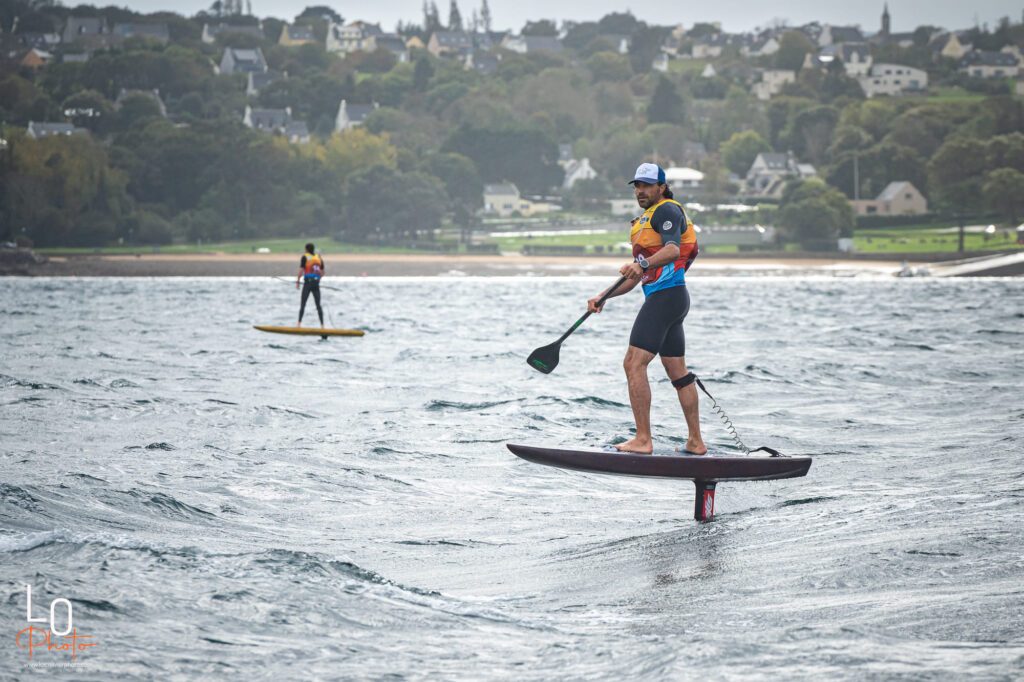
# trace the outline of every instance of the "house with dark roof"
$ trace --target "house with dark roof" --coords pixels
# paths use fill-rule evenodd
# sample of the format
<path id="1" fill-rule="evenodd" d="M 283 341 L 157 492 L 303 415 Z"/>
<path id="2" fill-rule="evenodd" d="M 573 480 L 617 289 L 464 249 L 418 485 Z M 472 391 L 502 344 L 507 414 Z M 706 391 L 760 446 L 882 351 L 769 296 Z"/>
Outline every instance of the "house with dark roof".
<path id="1" fill-rule="evenodd" d="M 271 134 L 278 134 L 287 138 L 290 142 L 303 144 L 308 142 L 310 138 L 308 128 L 305 121 L 293 120 L 291 107 L 287 107 L 283 109 L 255 109 L 247 105 L 243 117 L 243 124 L 252 129 Z"/>
<path id="2" fill-rule="evenodd" d="M 61 42 L 67 44 L 79 42 L 87 42 L 91 39 L 100 41 L 105 36 L 109 36 L 110 32 L 105 20 L 101 17 L 81 17 L 69 16 L 61 34 Z"/>
<path id="3" fill-rule="evenodd" d="M 230 34 L 247 35 L 261 40 L 266 39 L 261 25 L 237 25 L 221 23 L 219 24 L 204 24 L 203 31 L 201 37 L 202 42 L 206 44 L 212 44 L 216 41 L 218 37 L 232 35 Z"/>
<path id="4" fill-rule="evenodd" d="M 825 25 L 822 29 L 817 41 L 818 45 L 822 47 L 836 44 L 849 43 L 861 43 L 865 42 L 865 38 L 859 27 L 853 26 L 837 26 Z"/>
<path id="5" fill-rule="evenodd" d="M 166 44 L 170 41 L 169 29 L 167 23 L 120 23 L 114 25 L 113 34 L 122 40 L 133 38 L 138 38 L 153 41 L 162 44 Z"/>
<path id="6" fill-rule="evenodd" d="M 474 51 L 467 55 L 465 62 L 465 66 L 466 70 L 472 70 L 486 76 L 493 75 L 497 70 L 500 63 L 500 58 L 496 55 L 486 53 L 479 51 Z"/>
<path id="7" fill-rule="evenodd" d="M 431 36 L 427 44 L 427 51 L 437 57 L 452 56 L 463 57 L 472 51 L 473 41 L 470 35 L 464 32 L 446 31 L 436 31 Z"/>
<path id="8" fill-rule="evenodd" d="M 873 63 L 873 59 L 870 47 L 867 43 L 844 43 L 825 47 L 819 53 L 819 58 L 824 59 L 828 57 L 842 61 L 846 75 L 854 78 L 868 74 Z"/>
<path id="9" fill-rule="evenodd" d="M 238 73 L 244 74 L 251 73 L 264 73 L 269 70 L 261 48 L 251 49 L 225 48 L 219 67 L 219 73 L 226 75 Z"/>
<path id="10" fill-rule="evenodd" d="M 399 63 L 406 63 L 409 59 L 409 52 L 405 45 L 405 41 L 397 34 L 381 34 L 370 36 L 365 42 L 365 51 L 372 52 L 379 50 L 383 50 L 391 53 Z"/>
<path id="11" fill-rule="evenodd" d="M 340 133 L 362 124 L 365 120 L 367 116 L 379 107 L 378 103 L 368 104 L 350 104 L 343 98 L 339 104 L 334 127 L 335 132 Z"/>
<path id="12" fill-rule="evenodd" d="M 973 77 L 980 78 L 1016 78 L 1020 69 L 1020 63 L 1017 56 L 1010 52 L 999 52 L 979 50 L 972 50 L 963 57 L 959 64 L 959 71 Z"/>
<path id="13" fill-rule="evenodd" d="M 29 121 L 27 129 L 27 135 L 34 139 L 40 139 L 48 137 L 53 137 L 77 135 L 88 135 L 88 129 L 77 127 L 69 123 L 52 123 Z"/>
<path id="14" fill-rule="evenodd" d="M 800 163 L 790 151 L 789 153 L 762 153 L 757 156 L 746 176 L 746 190 L 751 196 L 780 198 L 787 182 L 794 179 L 804 179 L 818 175 L 813 165 Z"/>
<path id="15" fill-rule="evenodd" d="M 545 52 L 553 54 L 560 54 L 563 50 L 563 46 L 557 37 L 551 36 L 510 36 L 505 37 L 501 45 L 504 48 L 520 54 L 533 54 L 541 52 Z"/>
<path id="16" fill-rule="evenodd" d="M 354 21 L 344 25 L 332 22 L 329 26 L 325 48 L 328 52 L 347 54 L 357 51 L 365 51 L 365 43 L 370 38 L 384 33 L 379 24 L 374 24 L 363 21 Z"/>
<path id="17" fill-rule="evenodd" d="M 285 24 L 282 30 L 278 43 L 283 46 L 297 46 L 307 44 L 315 44 L 318 42 L 311 27 L 307 25 L 291 25 Z"/>

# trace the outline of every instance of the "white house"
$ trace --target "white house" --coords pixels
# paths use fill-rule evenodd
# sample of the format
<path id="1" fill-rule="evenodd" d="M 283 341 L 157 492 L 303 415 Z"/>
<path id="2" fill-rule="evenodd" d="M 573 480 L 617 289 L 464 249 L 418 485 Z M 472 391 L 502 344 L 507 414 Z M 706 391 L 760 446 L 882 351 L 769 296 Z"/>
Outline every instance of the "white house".
<path id="1" fill-rule="evenodd" d="M 357 51 L 366 51 L 365 41 L 374 36 L 384 34 L 379 24 L 373 24 L 363 21 L 354 21 L 344 25 L 332 22 L 328 28 L 325 46 L 326 51 L 345 55 Z"/>
<path id="2" fill-rule="evenodd" d="M 796 80 L 796 72 L 788 70 L 765 70 L 761 72 L 761 80 L 752 86 L 752 93 L 760 100 L 766 101 L 770 99 L 781 92 L 783 86 L 788 83 L 794 83 Z"/>
<path id="3" fill-rule="evenodd" d="M 1019 59 L 1012 51 L 998 52 L 974 50 L 965 55 L 960 63 L 959 71 L 973 77 L 980 78 L 1016 78 L 1019 71 Z"/>
<path id="4" fill-rule="evenodd" d="M 858 81 L 866 96 L 870 98 L 878 95 L 897 95 L 907 92 L 917 92 L 925 90 L 928 85 L 928 73 L 922 70 L 903 65 L 876 63 L 871 67 L 869 75 L 860 77 Z"/>
<path id="5" fill-rule="evenodd" d="M 565 173 L 562 188 L 569 189 L 575 185 L 579 180 L 587 180 L 596 178 L 599 174 L 591 167 L 588 157 L 580 160 L 572 159 L 560 164 L 564 167 Z"/>
<path id="6" fill-rule="evenodd" d="M 308 143 L 311 138 L 306 123 L 292 118 L 292 111 L 290 107 L 282 109 L 255 109 L 247 104 L 243 117 L 243 124 L 250 128 L 267 133 L 284 135 L 290 142 L 302 144 Z"/>
<path id="7" fill-rule="evenodd" d="M 875 200 L 856 200 L 850 202 L 858 215 L 920 215 L 928 212 L 928 205 L 927 200 L 913 184 L 907 181 L 890 182 Z"/>
<path id="8" fill-rule="evenodd" d="M 835 57 L 841 59 L 847 76 L 854 78 L 869 75 L 873 63 L 873 59 L 869 45 L 862 43 L 857 44 L 851 43 L 839 45 L 835 47 Z"/>
<path id="9" fill-rule="evenodd" d="M 810 164 L 800 164 L 794 155 L 790 153 L 762 153 L 757 156 L 746 176 L 746 191 L 753 196 L 780 198 L 787 182 L 793 179 L 806 179 L 817 175 L 815 168 Z"/>
<path id="10" fill-rule="evenodd" d="M 263 33 L 261 25 L 204 24 L 203 31 L 201 37 L 202 42 L 206 44 L 214 44 L 219 36 L 225 34 L 236 34 L 249 35 L 261 40 L 265 37 Z"/>
<path id="11" fill-rule="evenodd" d="M 268 71 L 268 67 L 261 49 L 258 47 L 254 49 L 245 49 L 225 48 L 219 67 L 219 73 L 225 75 L 240 73 L 244 74 L 253 73 L 264 73 Z"/>
<path id="12" fill-rule="evenodd" d="M 667 184 L 674 190 L 696 190 L 701 188 L 705 177 L 704 173 L 692 168 L 686 167 L 670 167 L 665 169 L 666 179 Z"/>
<path id="13" fill-rule="evenodd" d="M 68 123 L 52 123 L 29 121 L 27 128 L 27 135 L 34 139 L 57 136 L 84 135 L 88 135 L 88 130 L 84 128 L 80 128 Z"/>
<path id="14" fill-rule="evenodd" d="M 371 104 L 348 104 L 346 100 L 342 98 L 336 116 L 334 131 L 340 133 L 362 124 L 371 112 L 379 108 L 379 104 L 375 103 Z"/>
<path id="15" fill-rule="evenodd" d="M 484 190 L 484 203 L 483 214 L 494 215 L 501 217 L 509 217 L 516 213 L 526 217 L 557 210 L 558 206 L 545 202 L 536 202 L 522 198 L 518 189 L 514 183 L 506 183 L 486 184 Z"/>

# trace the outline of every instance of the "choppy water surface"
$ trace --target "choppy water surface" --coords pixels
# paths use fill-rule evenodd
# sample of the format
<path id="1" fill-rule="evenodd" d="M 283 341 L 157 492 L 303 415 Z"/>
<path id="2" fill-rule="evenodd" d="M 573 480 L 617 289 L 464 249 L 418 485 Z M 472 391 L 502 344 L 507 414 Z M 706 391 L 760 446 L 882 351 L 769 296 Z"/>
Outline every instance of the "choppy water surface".
<path id="1" fill-rule="evenodd" d="M 557 372 L 544 377 L 524 364 L 530 350 L 558 338 L 605 279 L 335 279 L 345 292 L 325 292 L 335 325 L 364 328 L 366 338 L 325 340 L 259 334 L 251 323 L 292 323 L 295 292 L 272 280 L 0 280 L 0 678 L 30 670 L 14 634 L 25 627 L 24 583 L 32 583 L 39 616 L 54 597 L 72 600 L 76 627 L 99 644 L 80 655 L 76 679 L 199 677 L 589 678 L 1019 678 L 1024 672 L 1024 283 L 1019 280 L 892 281 L 693 278 L 687 358 L 725 407 L 747 442 L 818 455 L 807 479 L 719 485 L 715 523 L 692 522 L 692 483 L 585 475 L 533 465 L 509 455 L 503 443 L 602 445 L 627 434 L 632 423 L 620 363 L 640 295 L 615 300 L 566 343 Z M 662 450 L 686 436 L 673 389 L 653 366 L 655 432 Z M 703 402 L 705 432 L 715 452 L 730 453 L 728 439 Z M 36 663 L 62 661 L 68 654 L 36 651 Z"/>

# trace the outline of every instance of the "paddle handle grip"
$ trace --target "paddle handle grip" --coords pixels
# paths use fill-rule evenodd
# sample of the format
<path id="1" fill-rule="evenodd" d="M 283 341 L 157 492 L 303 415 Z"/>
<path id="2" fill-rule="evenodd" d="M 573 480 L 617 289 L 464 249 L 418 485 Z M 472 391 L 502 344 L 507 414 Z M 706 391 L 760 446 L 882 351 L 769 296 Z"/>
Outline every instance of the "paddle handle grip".
<path id="1" fill-rule="evenodd" d="M 575 322 L 555 343 L 560 344 L 582 325 L 583 323 L 592 313 L 589 310 Z M 623 275 L 604 293 L 598 301 L 597 305 L 600 306 L 607 300 L 614 291 L 626 281 L 627 277 Z"/>

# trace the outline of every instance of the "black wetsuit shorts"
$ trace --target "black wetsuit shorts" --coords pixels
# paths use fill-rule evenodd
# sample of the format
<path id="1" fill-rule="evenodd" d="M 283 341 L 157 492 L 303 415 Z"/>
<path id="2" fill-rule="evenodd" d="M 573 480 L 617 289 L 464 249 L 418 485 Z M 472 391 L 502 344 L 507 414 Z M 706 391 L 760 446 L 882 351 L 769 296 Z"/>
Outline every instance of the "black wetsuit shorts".
<path id="1" fill-rule="evenodd" d="M 683 329 L 683 321 L 689 310 L 690 301 L 687 286 L 676 286 L 654 292 L 647 297 L 635 320 L 630 337 L 630 345 L 666 357 L 683 357 L 685 353 L 685 339 Z"/>

